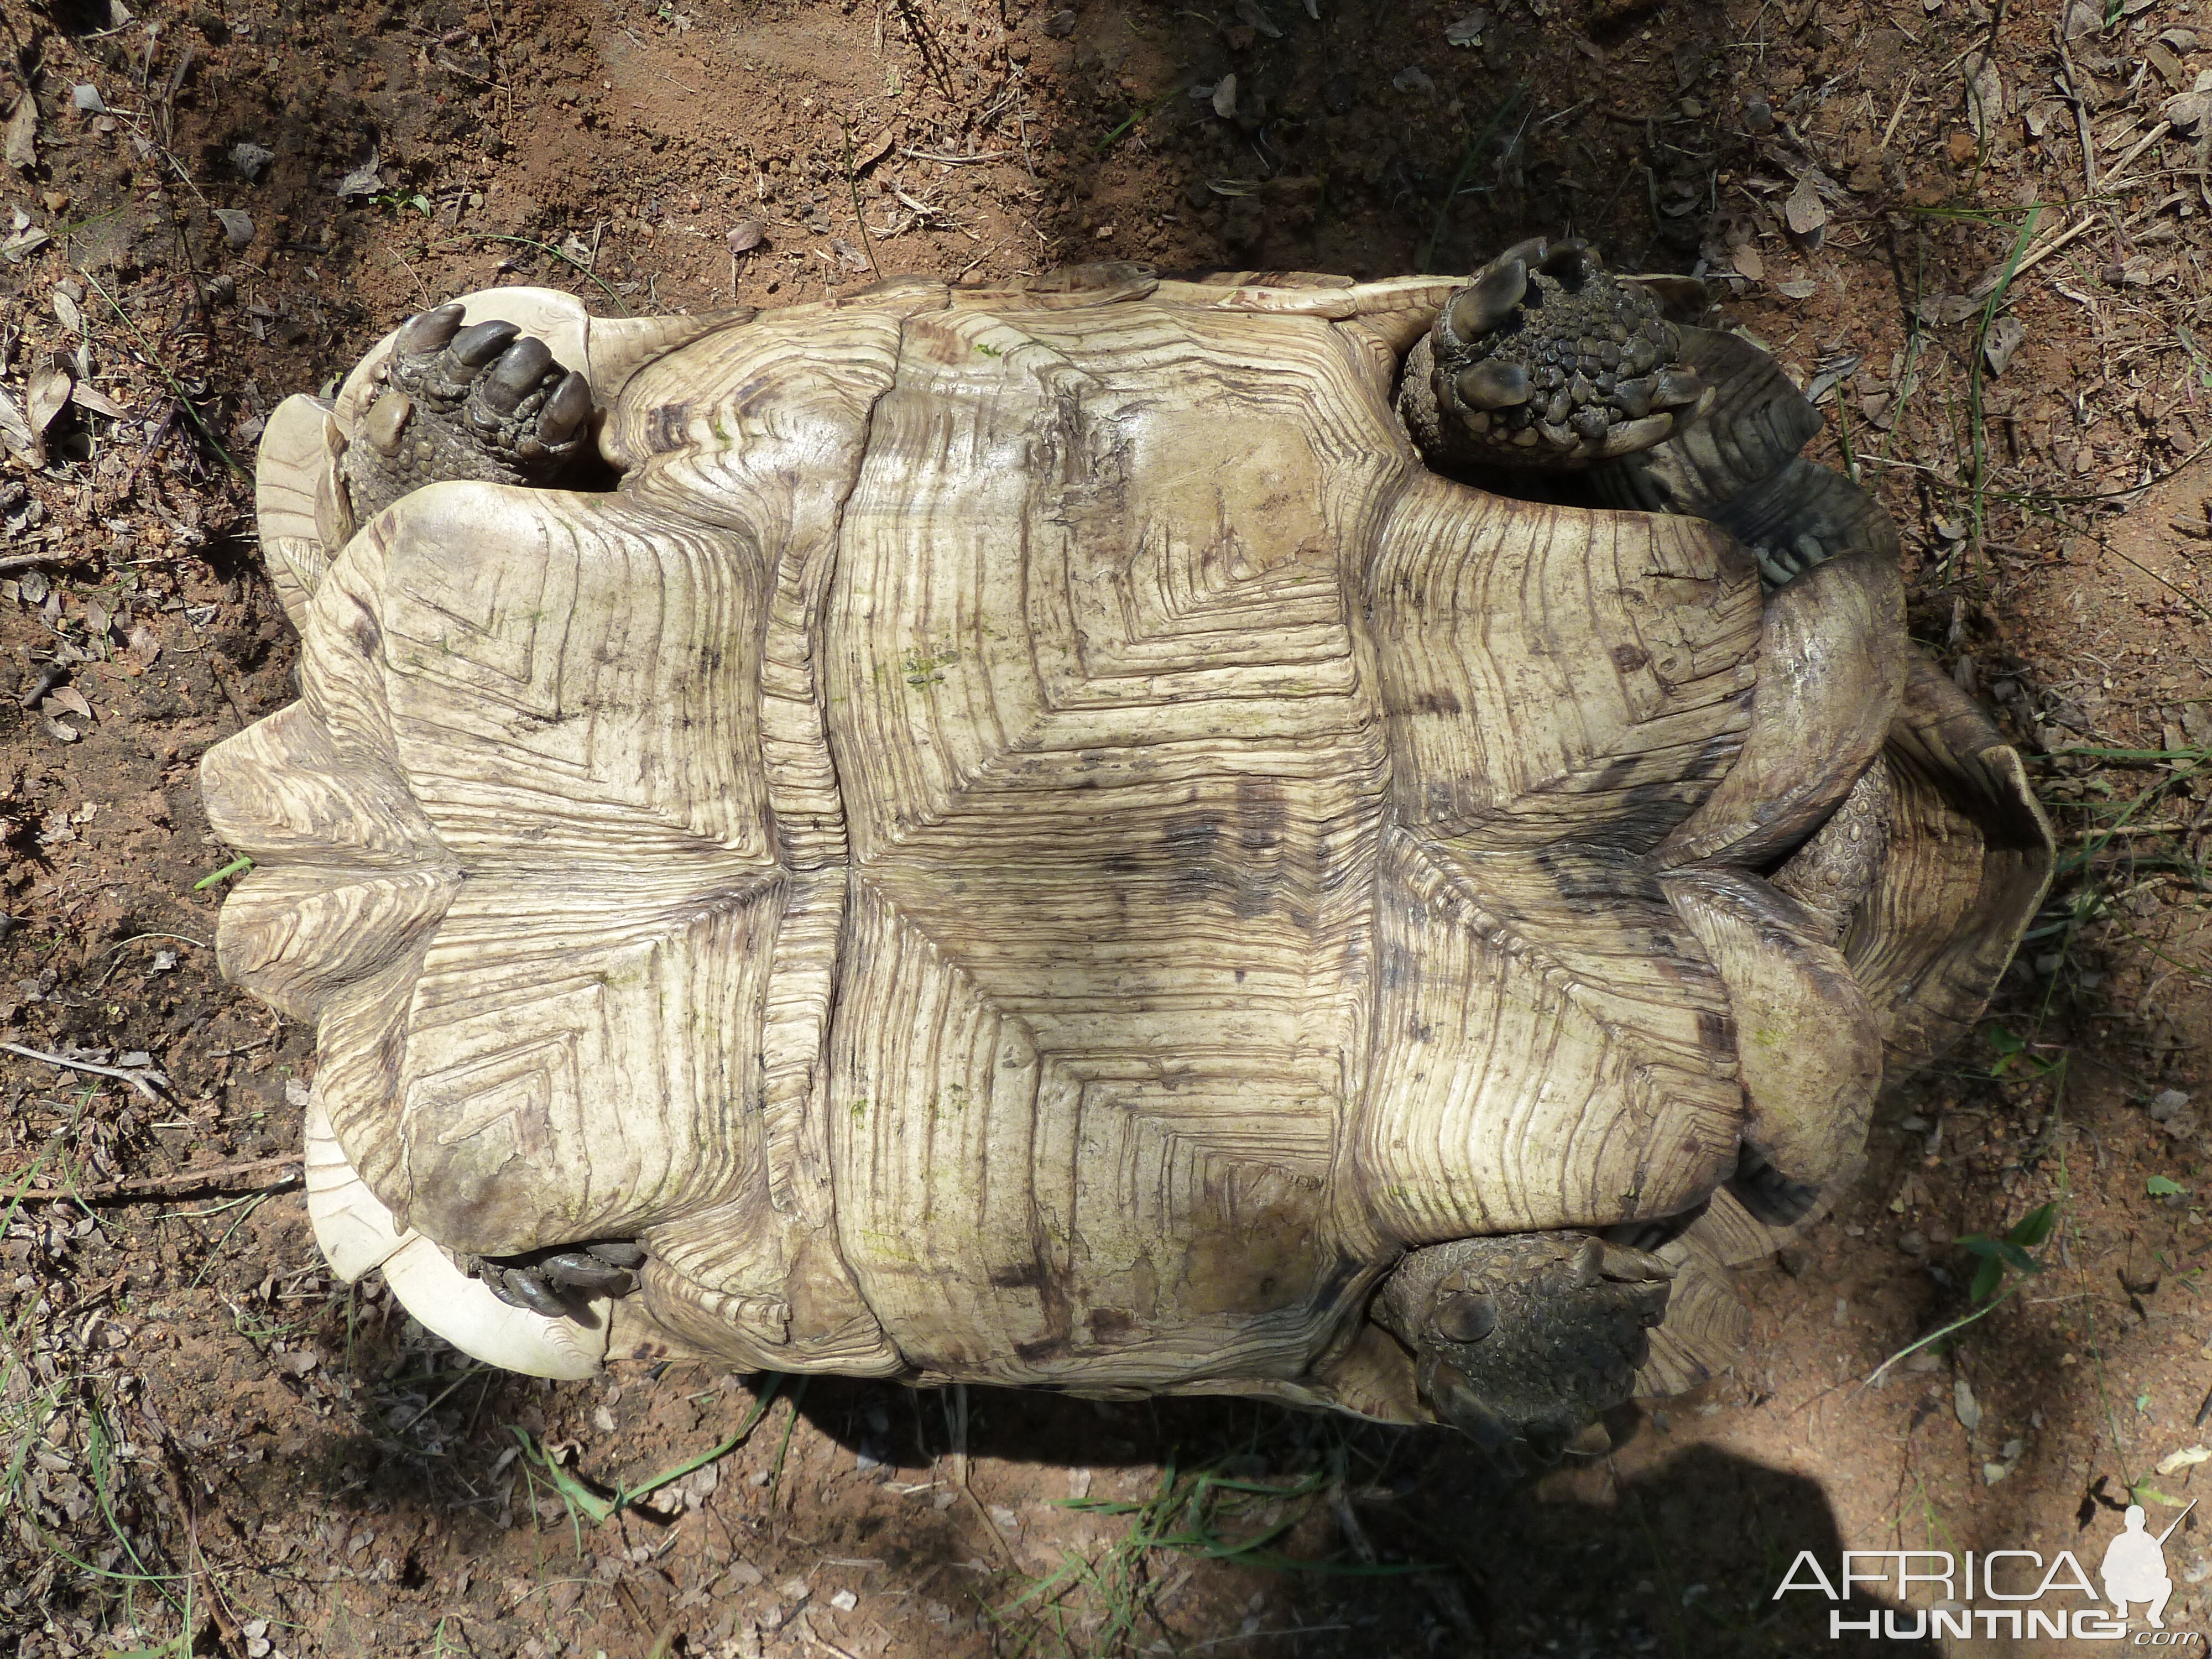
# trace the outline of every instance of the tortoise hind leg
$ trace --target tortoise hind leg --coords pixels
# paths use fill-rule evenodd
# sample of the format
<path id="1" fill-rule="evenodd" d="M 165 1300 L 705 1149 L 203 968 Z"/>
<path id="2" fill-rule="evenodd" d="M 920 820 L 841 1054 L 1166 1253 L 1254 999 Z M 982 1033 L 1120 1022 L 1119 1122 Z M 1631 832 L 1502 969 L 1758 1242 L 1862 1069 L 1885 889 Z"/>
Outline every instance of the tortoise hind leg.
<path id="1" fill-rule="evenodd" d="M 1440 1419 L 1466 1432 L 1504 1465 L 1516 1468 L 1523 1448 L 1547 1463 L 1574 1445 L 1602 1413 L 1628 1399 L 1648 1353 L 1649 1334 L 1665 1317 L 1672 1270 L 1655 1255 L 1583 1233 L 1558 1231 L 1456 1240 L 1411 1252 L 1386 1280 L 1375 1304 L 1374 1316 L 1413 1352 L 1420 1395 Z"/>

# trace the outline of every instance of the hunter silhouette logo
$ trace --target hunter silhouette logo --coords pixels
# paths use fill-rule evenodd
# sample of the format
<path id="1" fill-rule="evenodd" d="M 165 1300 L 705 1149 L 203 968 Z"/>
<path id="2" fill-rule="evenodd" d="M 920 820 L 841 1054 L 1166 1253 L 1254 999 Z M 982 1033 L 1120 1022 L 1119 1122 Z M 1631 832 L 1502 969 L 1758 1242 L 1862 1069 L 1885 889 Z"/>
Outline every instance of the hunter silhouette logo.
<path id="1" fill-rule="evenodd" d="M 2108 1543 L 2100 1563 L 2102 1597 L 2074 1552 L 2062 1549 L 2048 1559 L 2036 1550 L 2006 1548 L 1959 1553 L 1934 1550 L 1852 1551 L 1843 1553 L 1839 1571 L 1832 1577 L 1812 1551 L 1801 1551 L 1773 1595 L 1776 1601 L 1792 1592 L 1813 1591 L 1830 1601 L 1830 1639 L 1851 1634 L 1911 1641 L 1934 1637 L 2128 1642 L 2133 1646 L 2185 1647 L 2202 1652 L 2205 1638 L 2200 1632 L 2167 1631 L 2163 1615 L 2174 1588 L 2165 1563 L 2163 1545 L 2195 1507 L 2194 1500 L 2163 1532 L 2151 1534 L 2141 1505 L 2126 1509 L 2121 1532 Z M 1856 1586 L 1898 1604 L 1885 1607 L 1850 1607 Z M 2130 1609 L 2142 1606 L 2148 1629 L 2130 1629 Z"/>
<path id="2" fill-rule="evenodd" d="M 2162 1613 L 2173 1586 L 2164 1565 L 2163 1543 L 2194 1506 L 2194 1500 L 2165 1531 L 2153 1537 L 2145 1528 L 2145 1511 L 2141 1505 L 2130 1505 L 2124 1512 L 2124 1530 L 2109 1544 L 2100 1570 L 2106 1596 L 2117 1607 L 2118 1619 L 2126 1620 L 2130 1601 L 2147 1602 L 2146 1620 L 2154 1629 L 2165 1629 Z"/>

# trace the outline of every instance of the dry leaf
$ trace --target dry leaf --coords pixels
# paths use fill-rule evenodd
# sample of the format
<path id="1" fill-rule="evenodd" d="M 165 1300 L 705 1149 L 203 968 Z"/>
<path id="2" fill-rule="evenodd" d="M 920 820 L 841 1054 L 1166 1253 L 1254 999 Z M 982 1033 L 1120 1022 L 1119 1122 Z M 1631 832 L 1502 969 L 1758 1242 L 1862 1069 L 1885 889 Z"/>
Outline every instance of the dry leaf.
<path id="1" fill-rule="evenodd" d="M 234 251 L 242 251 L 252 242 L 254 233 L 254 223 L 251 215 L 240 210 L 213 209 L 213 216 L 221 226 L 227 241 Z"/>
<path id="2" fill-rule="evenodd" d="M 1984 54 L 1975 54 L 1968 58 L 1960 67 L 1966 82 L 1966 99 L 1968 115 L 1978 139 L 1986 143 L 1996 122 L 2002 117 L 2003 94 L 2002 76 L 1994 60 Z"/>
<path id="3" fill-rule="evenodd" d="M 70 390 L 70 400 L 92 412 L 114 418 L 124 418 L 130 411 L 86 382 L 78 380 Z"/>
<path id="4" fill-rule="evenodd" d="M 61 686 L 52 690 L 40 705 L 40 713 L 51 716 L 62 712 L 78 715 L 88 720 L 94 719 L 93 709 L 80 690 L 70 686 Z"/>
<path id="5" fill-rule="evenodd" d="M 1954 1379 L 1954 1412 L 1960 1422 L 1970 1435 L 1977 1430 L 1982 1419 L 1982 1411 L 1967 1379 L 1961 1375 Z"/>
<path id="6" fill-rule="evenodd" d="M 8 165 L 25 172 L 33 171 L 38 164 L 36 143 L 38 113 L 35 100 L 27 92 L 19 98 L 7 125 L 5 137 L 5 161 Z"/>
<path id="7" fill-rule="evenodd" d="M 2161 118 L 2171 125 L 2176 132 L 2185 137 L 2194 137 L 2212 125 L 2212 91 L 2197 90 L 2179 94 L 2166 100 L 2160 111 Z"/>
<path id="8" fill-rule="evenodd" d="M 756 218 L 747 218 L 741 221 L 726 233 L 727 245 L 732 256 L 745 253 L 761 245 L 764 239 L 766 228 L 763 222 Z"/>
<path id="9" fill-rule="evenodd" d="M 1778 294 L 1791 299 L 1803 299 L 1811 297 L 1817 291 L 1817 285 L 1812 278 L 1798 277 L 1777 283 L 1774 286 Z"/>
<path id="10" fill-rule="evenodd" d="M 1992 376 L 2002 377 L 2026 335 L 2026 327 L 2015 316 L 2007 313 L 1994 319 L 1984 332 L 1983 351 Z"/>
<path id="11" fill-rule="evenodd" d="M 61 722 L 49 717 L 43 720 L 42 724 L 48 734 L 65 744 L 73 744 L 78 740 L 80 734 L 74 729 Z"/>
<path id="12" fill-rule="evenodd" d="M 1446 42 L 1452 46 L 1479 46 L 1492 19 L 1486 11 L 1478 9 L 1469 13 L 1447 26 L 1445 35 Z"/>
<path id="13" fill-rule="evenodd" d="M 57 288 L 52 296 L 52 306 L 58 319 L 69 331 L 80 332 L 82 328 L 82 312 L 74 300 L 64 289 Z"/>
<path id="14" fill-rule="evenodd" d="M 1733 249 L 1732 260 L 1734 268 L 1738 274 L 1753 280 L 1764 279 L 1765 270 L 1763 258 L 1756 247 L 1747 243 Z"/>
<path id="15" fill-rule="evenodd" d="M 373 147 L 369 157 L 362 165 L 349 172 L 334 187 L 335 192 L 343 199 L 356 197 L 372 197 L 384 188 L 380 172 L 380 157 L 379 150 Z"/>
<path id="16" fill-rule="evenodd" d="M 1817 247 L 1830 215 L 1809 173 L 1801 177 L 1786 199 L 1784 209 L 1784 223 L 1792 236 Z"/>
<path id="17" fill-rule="evenodd" d="M 46 230 L 27 222 L 27 217 L 18 213 L 24 220 L 4 241 L 0 241 L 0 258 L 11 263 L 19 263 L 50 242 L 52 239 Z"/>
<path id="18" fill-rule="evenodd" d="M 1212 96 L 1212 106 L 1217 115 L 1224 118 L 1232 118 L 1236 112 L 1237 104 L 1237 78 L 1233 73 L 1223 77 L 1216 85 Z"/>
<path id="19" fill-rule="evenodd" d="M 161 640 L 143 623 L 134 624 L 127 636 L 126 647 L 131 656 L 145 667 L 150 668 L 158 659 L 163 648 Z"/>
<path id="20" fill-rule="evenodd" d="M 70 398 L 71 380 L 66 370 L 50 366 L 32 373 L 27 391 L 27 410 L 29 423 L 34 431 L 42 435 Z"/>
<path id="21" fill-rule="evenodd" d="M 1282 39 L 1282 32 L 1267 11 L 1255 0 L 1237 0 L 1233 9 L 1239 20 L 1268 39 Z"/>
<path id="22" fill-rule="evenodd" d="M 21 409 L 4 387 L 0 387 L 0 441 L 9 450 L 21 454 L 33 468 L 43 467 L 46 459 L 41 435 L 32 429 Z M 35 604 L 37 596 L 29 596 Z"/>
<path id="23" fill-rule="evenodd" d="M 2185 1468 L 2212 1460 L 2212 1450 L 2200 1443 L 2173 1452 L 2160 1461 L 2155 1467 L 2155 1473 L 2161 1476 L 2172 1475 Z"/>

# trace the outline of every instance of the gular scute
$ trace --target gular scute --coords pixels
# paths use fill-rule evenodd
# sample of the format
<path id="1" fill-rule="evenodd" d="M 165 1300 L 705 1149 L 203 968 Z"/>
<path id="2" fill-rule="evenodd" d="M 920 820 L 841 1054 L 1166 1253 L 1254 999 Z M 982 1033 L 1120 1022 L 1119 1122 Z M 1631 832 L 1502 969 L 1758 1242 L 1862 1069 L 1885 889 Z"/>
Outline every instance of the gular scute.
<path id="1" fill-rule="evenodd" d="M 1529 304 L 1620 309 L 1586 248 L 1534 240 L 1469 284 L 1245 273 L 1197 284 L 1102 265 L 1027 289 L 959 289 L 910 278 L 836 302 L 714 319 L 591 319 L 568 297 L 514 289 L 426 313 L 363 362 L 326 418 L 309 405 L 273 424 L 261 495 L 305 647 L 302 703 L 216 749 L 203 772 L 215 823 L 261 865 L 223 916 L 225 971 L 321 1028 L 313 1151 L 339 1255 L 404 1261 L 454 1341 L 557 1375 L 609 1355 L 699 1352 L 734 1365 L 1093 1389 L 1262 1393 L 1554 1450 L 1631 1386 L 1680 1387 L 1729 1363 L 1744 1330 L 1727 1264 L 1773 1247 L 1766 1189 L 1818 1196 L 1849 1171 L 1883 1061 L 1973 1016 L 2039 891 L 2048 841 L 1996 735 L 1915 674 L 1858 498 L 1795 477 L 1757 368 L 1650 331 L 1587 341 L 1604 387 L 1482 350 L 1455 382 L 1483 409 L 1667 408 L 1667 441 L 1627 465 L 1610 459 L 1613 415 L 1559 428 L 1595 458 L 1592 498 L 1690 491 L 1699 517 L 1519 501 L 1443 475 L 1393 408 L 1405 359 L 1440 331 L 1512 331 Z M 351 521 L 309 513 L 355 448 L 464 442 L 471 420 L 532 455 L 586 416 L 614 486 L 594 492 L 465 466 Z M 464 415 L 386 389 L 468 384 Z M 1835 734 L 1824 762 L 1792 762 L 1791 726 Z"/>

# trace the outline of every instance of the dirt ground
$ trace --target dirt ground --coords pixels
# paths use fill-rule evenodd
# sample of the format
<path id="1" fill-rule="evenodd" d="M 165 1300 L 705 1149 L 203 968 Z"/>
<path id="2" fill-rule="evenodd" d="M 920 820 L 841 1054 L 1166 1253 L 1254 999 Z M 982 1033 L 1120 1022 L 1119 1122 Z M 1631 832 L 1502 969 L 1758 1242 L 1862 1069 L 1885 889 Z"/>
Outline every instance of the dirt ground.
<path id="1" fill-rule="evenodd" d="M 2209 1436 L 2212 964 L 2203 866 L 2212 792 L 2212 310 L 2207 303 L 2212 9 L 2182 0 L 1726 2 L 1218 0 L 1188 6 L 969 1 L 503 0 L 0 3 L 7 158 L 0 198 L 0 383 L 13 411 L 0 514 L 0 1632 L 22 1654 L 1035 1655 L 1798 1655 L 1831 1647 L 1825 1601 L 1773 1593 L 1799 1550 L 2072 1548 L 2094 1567 L 2133 1490 L 2161 1528 L 2203 1491 L 2183 1453 Z M 256 556 L 249 474 L 264 414 L 288 392 L 325 386 L 399 317 L 454 293 L 511 282 L 567 287 L 605 312 L 778 304 L 907 271 L 1000 278 L 1091 258 L 1379 274 L 1462 269 L 1529 233 L 1587 234 L 1622 269 L 1701 276 L 1718 311 L 1783 360 L 1828 416 L 1815 453 L 1875 489 L 1903 528 L 1915 633 L 2020 742 L 2062 834 L 2061 879 L 1976 1040 L 1882 1103 L 1863 1182 L 1776 1267 L 1748 1275 L 1758 1331 L 1747 1360 L 1697 1395 L 1618 1413 L 1614 1453 L 1510 1487 L 1459 1441 L 1226 1403 L 1139 1406 L 636 1370 L 557 1387 L 484 1372 L 410 1324 L 375 1283 L 337 1285 L 311 1244 L 296 1171 L 312 1034 L 224 986 L 210 948 L 227 867 L 194 783 L 206 747 L 289 700 L 295 641 Z M 1970 1248 L 2048 1206 L 2056 1224 L 1992 1312 L 1866 1385 L 1887 1357 L 1977 1309 Z M 2177 1631 L 2212 1619 L 2212 1512 L 2191 1510 L 2166 1545 Z M 726 1442 L 767 1400 L 744 1443 L 595 1522 L 580 1506 Z"/>

